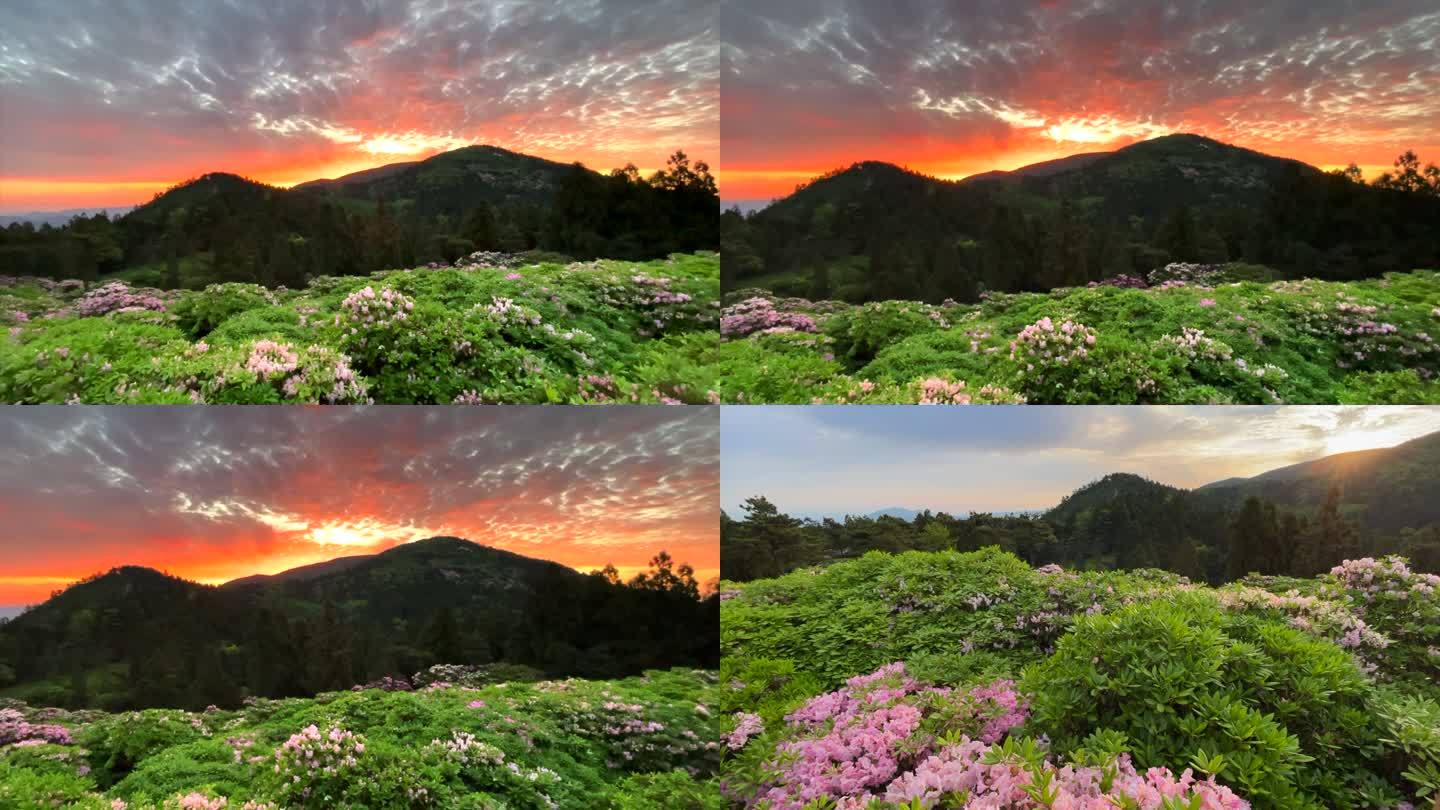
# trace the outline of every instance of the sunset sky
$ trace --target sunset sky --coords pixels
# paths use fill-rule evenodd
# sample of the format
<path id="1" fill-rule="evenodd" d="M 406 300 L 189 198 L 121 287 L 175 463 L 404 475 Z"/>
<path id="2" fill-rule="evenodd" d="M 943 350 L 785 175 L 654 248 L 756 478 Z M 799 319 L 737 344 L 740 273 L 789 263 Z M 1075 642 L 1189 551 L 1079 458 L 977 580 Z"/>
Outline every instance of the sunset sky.
<path id="1" fill-rule="evenodd" d="M 7 3 L 0 31 L 0 213 L 137 204 L 176 182 L 212 171 L 229 171 L 281 186 L 424 156 L 479 142 L 606 171 L 631 162 L 646 170 L 662 167 L 669 152 L 681 147 L 696 158 L 716 163 L 719 145 L 717 4 L 708 0 L 567 0 L 563 2 L 420 0 L 364 3 L 189 0 L 138 2 L 17 0 Z"/>
<path id="2" fill-rule="evenodd" d="M 660 548 L 695 566 L 702 582 L 718 576 L 718 409 L 635 407 L 270 408 L 55 408 L 0 409 L 0 606 L 35 603 L 77 579 L 123 564 L 143 565 L 213 584 L 255 573 L 271 573 L 340 556 L 377 552 L 405 542 L 446 533 L 588 571 L 612 563 L 628 575 L 644 567 Z"/>
<path id="3" fill-rule="evenodd" d="M 1046 509 L 1085 483 L 1114 472 L 1136 473 L 1173 486 L 1192 488 L 1233 476 L 1251 476 L 1276 468 L 1341 452 L 1391 446 L 1440 430 L 1440 408 L 1392 406 L 1199 406 L 1195 407 L 981 406 L 974 407 L 856 406 L 752 407 L 723 409 L 721 504 L 734 518 L 743 499 L 762 493 L 783 510 L 811 514 L 863 514 L 889 507 L 941 510 L 964 516 L 967 512 Z"/>
<path id="4" fill-rule="evenodd" d="M 1163 134 L 1186 131 L 1333 169 L 1355 161 L 1373 177 L 1407 147 L 1440 163 L 1440 8 L 1431 0 L 1308 0 L 1173 2 L 974 0 L 943 2 L 726 0 L 721 17 L 723 196 L 726 202 L 784 197 L 800 181 L 859 160 L 884 160 L 949 179 L 1083 152 L 1104 151 Z"/>

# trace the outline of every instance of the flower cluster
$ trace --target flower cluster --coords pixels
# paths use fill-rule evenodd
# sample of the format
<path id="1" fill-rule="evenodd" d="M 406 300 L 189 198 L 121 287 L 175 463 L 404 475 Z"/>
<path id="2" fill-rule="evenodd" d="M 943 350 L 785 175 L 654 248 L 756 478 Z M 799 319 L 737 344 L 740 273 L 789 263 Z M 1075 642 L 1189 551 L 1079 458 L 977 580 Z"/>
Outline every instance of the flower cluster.
<path id="1" fill-rule="evenodd" d="M 971 735 L 992 743 L 1026 720 L 1028 704 L 1014 689 L 1013 682 L 999 681 L 965 691 L 929 686 L 909 677 L 903 663 L 895 662 L 868 674 L 851 678 L 842 689 L 817 696 L 786 717 L 785 739 L 776 746 L 776 758 L 768 768 L 774 779 L 764 787 L 761 797 L 777 810 L 797 810 L 817 799 L 831 799 L 840 807 L 864 808 L 868 801 L 883 794 L 887 786 L 905 773 L 905 764 L 932 754 L 940 743 L 940 735 Z"/>
<path id="2" fill-rule="evenodd" d="M 485 311 L 490 319 L 502 325 L 522 325 L 537 326 L 541 324 L 542 318 L 538 312 L 528 307 L 522 305 L 507 297 L 492 296 L 492 302 L 485 307 Z"/>
<path id="3" fill-rule="evenodd" d="M 44 744 L 70 745 L 72 741 L 69 729 L 64 726 L 52 724 L 30 724 L 19 710 L 10 708 L 0 709 L 0 746 L 15 745 L 23 747 Z"/>
<path id="4" fill-rule="evenodd" d="M 499 748 L 479 740 L 469 732 L 453 730 L 450 738 L 446 740 L 433 740 L 430 745 L 445 758 L 464 767 L 479 765 L 501 765 L 505 759 L 505 755 Z"/>
<path id="5" fill-rule="evenodd" d="M 1169 264 L 1151 271 L 1147 275 L 1148 284 L 1165 288 L 1181 286 L 1198 286 L 1205 287 L 1212 286 L 1220 281 L 1224 273 L 1224 265 L 1178 262 Z"/>
<path id="6" fill-rule="evenodd" d="M 721 318 L 721 338 L 740 338 L 755 334 L 772 333 L 782 331 L 817 332 L 815 320 L 807 315 L 777 310 L 769 298 L 753 297 L 727 307 L 723 310 Z"/>
<path id="7" fill-rule="evenodd" d="M 95 317 L 117 312 L 146 311 L 165 311 L 166 306 L 159 290 L 133 289 L 124 281 L 112 281 L 85 293 L 74 305 L 75 312 L 83 317 Z"/>
<path id="8" fill-rule="evenodd" d="M 1159 340 L 1160 345 L 1190 360 L 1228 361 L 1232 358 L 1233 350 L 1227 344 L 1208 338 L 1203 330 L 1183 326 L 1181 335 L 1164 335 Z"/>
<path id="9" fill-rule="evenodd" d="M 296 369 L 299 364 L 299 357 L 291 345 L 266 339 L 255 341 L 243 368 L 266 379 L 284 375 Z"/>
<path id="10" fill-rule="evenodd" d="M 733 750 L 738 750 L 744 747 L 750 738 L 764 732 L 764 723 L 762 718 L 756 714 L 742 712 L 736 715 L 734 728 L 724 739 L 726 746 Z"/>
<path id="11" fill-rule="evenodd" d="M 351 732 L 337 727 L 332 727 L 323 732 L 313 723 L 292 736 L 275 751 L 273 769 L 281 778 L 281 798 L 285 800 L 309 798 L 317 786 L 332 778 L 361 766 L 360 756 L 366 751 L 363 739 Z"/>
<path id="12" fill-rule="evenodd" d="M 400 292 L 388 287 L 377 293 L 373 287 L 367 286 L 348 295 L 341 304 L 344 313 L 343 324 L 352 335 L 372 329 L 384 329 L 406 321 L 414 307 L 414 301 Z"/>
<path id="13" fill-rule="evenodd" d="M 1200 781 L 1188 768 L 1178 777 L 1166 768 L 1151 768 L 1139 773 L 1125 754 L 1105 767 L 1057 766 L 1050 761 L 1017 755 L 1015 746 L 993 746 L 966 738 L 923 759 L 912 770 L 893 780 L 877 798 L 909 807 L 950 807 L 992 810 L 1042 810 L 1046 808 L 1073 810 L 1111 810 L 1118 807 L 1150 808 L 1183 807 L 1199 810 L 1247 810 L 1251 805 L 1210 777 Z M 866 806 L 867 796 L 836 804 L 840 810 L 858 810 Z M 946 797 L 961 796 L 964 804 L 942 804 Z"/>
<path id="14" fill-rule="evenodd" d="M 1010 344 L 1010 358 L 1019 365 L 1023 391 L 1030 392 L 1034 389 L 1062 385 L 1054 379 L 1053 371 L 1074 367 L 1086 358 L 1096 342 L 1096 331 L 1082 324 L 1068 319 L 1058 324 L 1048 317 L 1044 317 L 1025 327 Z"/>
<path id="15" fill-rule="evenodd" d="M 965 380 L 951 381 L 936 376 L 918 381 L 918 404 L 927 405 L 1012 404 L 1024 404 L 1024 398 L 1001 386 L 987 384 L 972 392 L 967 390 Z M 873 384 L 862 381 L 861 388 L 868 384 L 873 388 Z"/>
<path id="16" fill-rule="evenodd" d="M 1143 278 L 1138 276 L 1126 274 L 1119 274 L 1099 281 L 1091 281 L 1087 286 L 1092 288 L 1097 287 L 1107 286 L 1123 288 L 1146 289 L 1150 284 Z"/>
<path id="17" fill-rule="evenodd" d="M 394 677 L 387 675 L 375 680 L 351 687 L 352 691 L 362 691 L 370 689 L 377 689 L 388 692 L 403 691 L 412 691 L 413 687 L 409 680 L 402 677 Z"/>

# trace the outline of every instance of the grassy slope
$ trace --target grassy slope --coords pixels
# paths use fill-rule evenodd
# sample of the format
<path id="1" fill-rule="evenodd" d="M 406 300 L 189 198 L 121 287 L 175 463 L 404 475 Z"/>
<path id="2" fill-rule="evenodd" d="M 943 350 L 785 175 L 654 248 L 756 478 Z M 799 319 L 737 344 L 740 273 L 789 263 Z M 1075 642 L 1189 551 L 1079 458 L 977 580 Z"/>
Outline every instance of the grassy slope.
<path id="1" fill-rule="evenodd" d="M 684 378 L 693 370 L 679 361 L 714 351 L 719 272 L 716 254 L 699 254 L 643 263 L 605 261 L 567 265 L 539 264 L 525 267 L 390 271 L 369 277 L 323 277 L 303 290 L 269 290 L 246 284 L 215 285 L 202 291 L 155 293 L 165 312 L 116 312 L 97 317 L 74 317 L 77 295 L 49 292 L 36 282 L 0 288 L 0 321 L 12 324 L 8 340 L 0 341 L 0 401 L 19 403 L 79 401 L 88 403 L 365 401 L 446 403 L 476 394 L 486 402 L 706 401 L 706 380 Z M 345 311 L 344 298 L 364 288 L 395 290 L 414 303 L 406 321 L 387 328 L 364 324 Z M 258 340 L 281 342 L 297 355 L 292 370 L 261 373 L 247 369 Z M 490 311 L 503 298 L 516 308 L 498 315 Z"/>
<path id="2" fill-rule="evenodd" d="M 717 794 L 707 782 L 717 762 L 714 722 L 709 713 L 718 698 L 715 673 L 675 670 L 616 681 L 562 681 L 415 692 L 362 691 L 323 694 L 311 699 L 262 700 L 237 711 L 187 712 L 163 709 L 119 714 L 24 709 L 32 723 L 58 723 L 70 729 L 75 745 L 0 746 L 0 806 L 18 808 L 53 806 L 108 808 L 118 798 L 132 809 L 158 805 L 193 792 L 226 797 L 236 809 L 247 801 L 276 802 L 275 750 L 311 723 L 324 731 L 336 726 L 361 736 L 365 748 L 354 771 L 325 789 L 342 798 L 328 803 L 317 793 L 309 807 L 364 807 L 354 799 L 363 793 L 373 802 L 404 788 L 425 788 L 431 800 L 410 806 L 543 808 L 546 796 L 559 807 L 634 808 L 672 806 L 659 800 L 669 795 L 691 795 L 690 807 L 705 807 L 693 799 Z M 445 764 L 431 740 L 452 741 L 456 732 L 472 733 L 478 742 L 496 747 L 523 772 L 519 777 L 495 763 Z M 526 774 L 541 767 L 555 773 L 530 780 Z M 623 730 L 631 720 L 658 725 Z"/>
<path id="3" fill-rule="evenodd" d="M 979 304 L 934 306 L 896 300 L 859 306 L 794 299 L 775 300 L 776 310 L 812 316 L 820 333 L 756 334 L 722 343 L 718 364 L 725 402 L 916 402 L 921 396 L 920 382 L 931 377 L 963 382 L 973 399 L 984 386 L 1004 387 L 998 398 L 1021 397 L 1036 403 L 1440 403 L 1440 354 L 1434 340 L 1440 332 L 1440 272 L 1418 271 L 1359 282 L 1294 281 L 1142 290 L 1105 287 L 1056 290 L 1048 294 L 999 294 Z M 1065 368 L 1048 368 L 1033 358 L 1011 359 L 1010 343 L 1027 326 L 1048 317 L 1057 325 L 1069 318 L 1096 331 L 1096 344 L 1086 358 Z M 1203 356 L 1189 358 L 1163 338 L 1183 335 L 1186 328 L 1204 332 Z M 1365 335 L 1364 330 L 1393 328 L 1392 333 Z M 748 294 L 731 295 L 732 306 Z"/>

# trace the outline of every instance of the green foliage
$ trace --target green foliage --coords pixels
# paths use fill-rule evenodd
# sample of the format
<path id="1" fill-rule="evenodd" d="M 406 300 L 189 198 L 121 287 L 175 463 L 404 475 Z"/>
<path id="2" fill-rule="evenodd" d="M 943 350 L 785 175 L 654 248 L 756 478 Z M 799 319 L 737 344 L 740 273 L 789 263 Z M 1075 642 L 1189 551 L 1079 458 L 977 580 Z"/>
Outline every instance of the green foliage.
<path id="1" fill-rule="evenodd" d="M 246 282 L 212 285 L 203 290 L 163 293 L 156 300 L 166 311 L 120 312 L 77 318 L 72 303 L 58 293 L 22 284 L 0 299 L 0 321 L 17 321 L 8 338 L 0 341 L 0 399 L 9 402 L 161 403 L 200 402 L 232 404 L 285 402 L 484 403 L 682 402 L 699 404 L 716 401 L 721 377 L 715 365 L 719 256 L 704 253 L 639 264 L 610 261 L 583 263 L 390 271 L 367 277 L 319 277 L 302 290 L 270 289 Z M 406 318 L 368 321 L 359 306 L 366 291 L 403 296 Z"/>
<path id="2" fill-rule="evenodd" d="M 254 703 L 239 711 L 98 713 L 57 713 L 86 748 L 52 745 L 0 748 L 0 806 L 22 808 L 55 806 L 109 808 L 117 798 L 133 808 L 171 806 L 180 797 L 195 793 L 239 807 L 248 801 L 277 807 L 362 809 L 379 807 L 494 808 L 608 807 L 620 810 L 679 807 L 709 810 L 719 806 L 715 784 L 717 724 L 710 711 L 719 699 L 715 672 L 676 669 L 615 681 L 547 681 L 478 687 L 440 687 L 417 693 L 369 690 Z M 329 769 L 308 765 L 323 760 Z"/>
<path id="3" fill-rule="evenodd" d="M 1374 692 L 1348 655 L 1338 647 L 1277 622 L 1224 614 L 1211 598 L 1178 594 L 1164 603 L 1133 607 L 1112 614 L 1082 618 L 1060 642 L 1054 655 L 1028 669 L 1021 687 L 1033 693 L 1031 728 L 1049 734 L 1058 751 L 1078 750 L 1097 729 L 1124 734 L 1139 765 L 1224 759 L 1219 778 L 1262 807 L 1350 806 L 1360 802 L 1361 791 L 1379 781 L 1379 743 L 1368 707 Z"/>
<path id="4" fill-rule="evenodd" d="M 755 334 L 722 342 L 713 362 L 725 383 L 725 402 L 777 403 L 838 402 L 916 402 L 918 384 L 935 378 L 964 383 L 971 394 L 985 389 L 1008 389 L 1037 404 L 1123 404 L 1430 403 L 1440 398 L 1440 346 L 1433 335 L 1440 327 L 1440 272 L 1419 270 L 1364 281 L 1330 282 L 1312 280 L 1124 289 L 1108 286 L 1057 289 L 1048 293 L 991 294 L 978 304 L 935 307 L 915 301 L 885 301 L 855 306 L 790 299 L 774 300 L 775 310 L 814 318 L 822 334 Z M 1058 326 L 1068 321 L 1093 329 L 1095 343 L 1078 356 L 1061 358 L 1054 344 L 1028 346 L 1021 335 L 1045 321 Z M 726 298 L 733 301 L 764 293 L 742 289 Z"/>
<path id="5" fill-rule="evenodd" d="M 1398 753 L 1406 764 L 1402 775 L 1413 787 L 1415 794 L 1423 798 L 1433 798 L 1440 794 L 1440 702 L 1435 698 L 1386 690 L 1382 692 L 1374 707 L 1383 724 L 1382 741 L 1386 747 Z"/>
<path id="6" fill-rule="evenodd" d="M 607 807 L 613 810 L 658 810 L 662 808 L 674 808 L 678 810 L 720 810 L 722 802 L 718 785 L 713 781 L 699 781 L 684 771 L 673 771 L 665 773 L 640 774 L 629 777 L 618 786 Z"/>

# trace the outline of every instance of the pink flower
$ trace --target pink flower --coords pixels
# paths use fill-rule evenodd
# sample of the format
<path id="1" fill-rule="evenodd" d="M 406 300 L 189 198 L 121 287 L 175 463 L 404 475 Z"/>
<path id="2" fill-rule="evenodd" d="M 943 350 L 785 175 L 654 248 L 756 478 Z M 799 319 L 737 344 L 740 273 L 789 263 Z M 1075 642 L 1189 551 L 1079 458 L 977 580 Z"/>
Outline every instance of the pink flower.
<path id="1" fill-rule="evenodd" d="M 1199 306 L 1204 307 L 1212 307 L 1216 305 L 1216 301 L 1214 299 L 1206 298 L 1199 301 Z"/>

